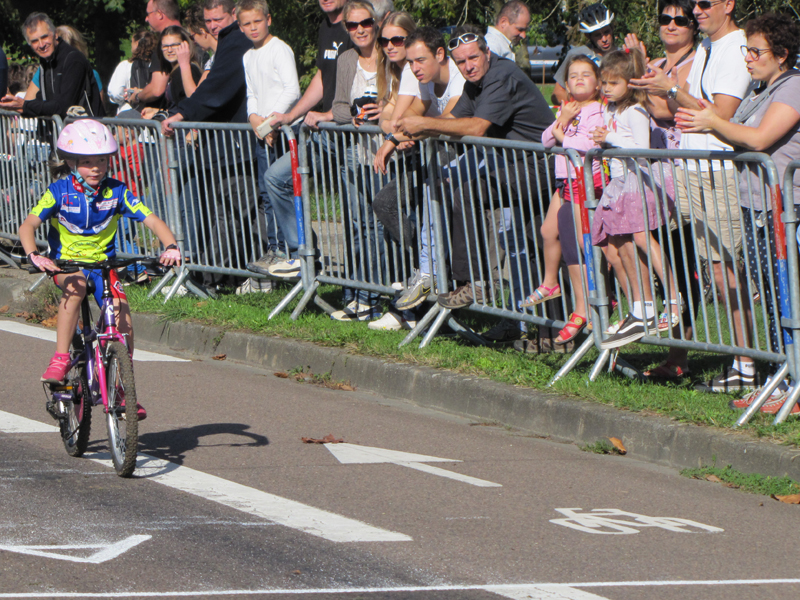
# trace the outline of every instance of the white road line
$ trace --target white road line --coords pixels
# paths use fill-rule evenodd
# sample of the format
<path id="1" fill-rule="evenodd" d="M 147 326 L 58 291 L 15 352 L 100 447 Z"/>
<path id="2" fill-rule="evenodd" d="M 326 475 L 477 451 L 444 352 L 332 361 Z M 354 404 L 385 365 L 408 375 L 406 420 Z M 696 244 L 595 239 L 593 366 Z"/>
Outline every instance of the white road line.
<path id="1" fill-rule="evenodd" d="M 9 433 L 13 434 L 20 433 L 47 433 L 58 432 L 59 428 L 53 425 L 47 424 L 6 412 L 0 410 L 0 433 Z"/>
<path id="2" fill-rule="evenodd" d="M 157 597 L 208 597 L 230 595 L 250 596 L 255 595 L 319 595 L 389 593 L 413 593 L 461 591 L 486 591 L 496 593 L 533 588 L 560 590 L 571 587 L 647 587 L 670 586 L 770 585 L 787 584 L 800 585 L 800 579 L 756 579 L 750 580 L 637 581 L 621 582 L 542 583 L 493 585 L 454 585 L 363 588 L 288 589 L 242 589 L 152 592 L 138 592 L 130 591 L 97 593 L 55 592 L 0 593 L 0 599 L 45 598 L 128 598 Z"/>
<path id="3" fill-rule="evenodd" d="M 509 598 L 513 600 L 608 600 L 607 598 L 588 592 L 567 586 L 547 586 L 532 585 L 528 586 L 521 586 L 517 589 L 502 591 L 492 590 L 488 590 L 505 598 Z"/>
<path id="4" fill-rule="evenodd" d="M 0 320 L 0 331 L 4 331 L 25 336 L 52 342 L 56 342 L 56 331 L 13 321 L 5 320 Z M 134 354 L 134 361 L 141 362 L 192 362 L 187 359 L 141 350 L 136 350 Z"/>

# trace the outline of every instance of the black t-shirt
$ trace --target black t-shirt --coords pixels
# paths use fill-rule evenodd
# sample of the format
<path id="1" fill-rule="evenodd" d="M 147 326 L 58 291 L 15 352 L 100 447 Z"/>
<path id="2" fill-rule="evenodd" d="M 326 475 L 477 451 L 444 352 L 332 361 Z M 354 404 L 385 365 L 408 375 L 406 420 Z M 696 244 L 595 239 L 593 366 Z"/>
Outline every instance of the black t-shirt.
<path id="1" fill-rule="evenodd" d="M 177 106 L 183 99 L 187 97 L 184 86 L 180 66 L 170 74 L 167 88 L 165 94 L 167 101 L 167 110 L 171 116 L 177 112 Z M 202 72 L 198 65 L 192 62 L 191 67 L 192 78 L 196 85 L 202 76 Z"/>
<path id="2" fill-rule="evenodd" d="M 488 137 L 541 143 L 543 131 L 554 121 L 554 115 L 538 88 L 531 80 L 513 61 L 503 59 L 492 53 L 489 69 L 483 79 L 477 84 L 467 81 L 464 86 L 462 95 L 452 111 L 452 116 L 458 118 L 477 117 L 489 121 L 492 125 L 487 132 Z"/>
<path id="3" fill-rule="evenodd" d="M 319 26 L 318 51 L 316 65 L 321 72 L 323 88 L 322 113 L 331 110 L 335 96 L 337 64 L 338 58 L 345 51 L 353 47 L 352 41 L 341 21 L 333 25 L 327 16 Z"/>

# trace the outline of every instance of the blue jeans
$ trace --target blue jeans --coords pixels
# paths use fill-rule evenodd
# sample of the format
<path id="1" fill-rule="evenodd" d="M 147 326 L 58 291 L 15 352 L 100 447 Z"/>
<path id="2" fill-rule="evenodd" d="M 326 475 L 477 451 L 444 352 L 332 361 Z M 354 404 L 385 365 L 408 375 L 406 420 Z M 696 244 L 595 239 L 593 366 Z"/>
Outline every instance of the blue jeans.
<path id="1" fill-rule="evenodd" d="M 258 181 L 260 195 L 258 228 L 262 239 L 266 244 L 268 250 L 275 250 L 279 248 L 285 251 L 285 237 L 278 221 L 269 195 L 267 191 L 266 176 L 269 167 L 276 162 L 275 153 L 273 149 L 269 147 L 260 139 L 256 146 Z"/>

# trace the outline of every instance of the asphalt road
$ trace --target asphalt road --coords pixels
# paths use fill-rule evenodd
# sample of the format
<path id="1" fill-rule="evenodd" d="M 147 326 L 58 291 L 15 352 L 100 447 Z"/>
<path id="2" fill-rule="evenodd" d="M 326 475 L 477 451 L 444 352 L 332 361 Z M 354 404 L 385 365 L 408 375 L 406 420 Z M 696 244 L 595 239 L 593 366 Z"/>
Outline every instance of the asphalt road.
<path id="1" fill-rule="evenodd" d="M 676 472 L 616 456 L 600 456 L 507 429 L 441 414 L 360 391 L 337 391 L 294 381 L 228 361 L 134 362 L 138 396 L 150 415 L 140 426 L 140 466 L 134 479 L 120 480 L 107 464 L 103 414 L 95 408 L 90 454 L 80 460 L 68 457 L 46 411 L 39 377 L 53 351 L 53 343 L 0 330 L 0 578 L 0 598 L 120 598 L 153 597 L 482 600 L 506 598 L 598 600 L 703 598 L 707 599 L 800 598 L 796 550 L 800 508 L 710 483 L 680 477 Z M 304 444 L 300 438 L 329 435 L 345 439 L 346 445 Z"/>

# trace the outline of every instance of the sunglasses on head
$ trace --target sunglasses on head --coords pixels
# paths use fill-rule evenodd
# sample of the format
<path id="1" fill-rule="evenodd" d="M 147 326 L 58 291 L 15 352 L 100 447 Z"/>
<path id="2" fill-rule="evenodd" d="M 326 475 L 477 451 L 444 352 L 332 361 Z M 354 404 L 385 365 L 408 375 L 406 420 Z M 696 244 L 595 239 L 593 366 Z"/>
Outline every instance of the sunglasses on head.
<path id="1" fill-rule="evenodd" d="M 712 6 L 728 1 L 726 0 L 719 0 L 715 1 L 707 0 L 699 0 L 695 3 L 697 7 L 702 10 L 709 10 Z"/>
<path id="2" fill-rule="evenodd" d="M 407 36 L 395 36 L 388 38 L 382 36 L 377 39 L 379 43 L 384 49 L 388 47 L 390 43 L 395 47 L 403 46 Z"/>
<path id="3" fill-rule="evenodd" d="M 658 19 L 659 26 L 668 26 L 674 20 L 676 26 L 681 27 L 689 27 L 691 24 L 691 18 L 684 16 L 673 16 L 666 14 L 661 14 Z"/>
<path id="4" fill-rule="evenodd" d="M 359 26 L 364 29 L 368 29 L 373 27 L 376 21 L 372 18 L 368 18 L 358 22 L 351 22 L 349 21 L 345 22 L 345 27 L 348 32 L 352 32 L 358 30 Z"/>
<path id="5" fill-rule="evenodd" d="M 466 33 L 454 38 L 450 39 L 448 43 L 448 49 L 452 51 L 462 44 L 467 44 L 475 42 L 481 37 L 477 34 L 473 33 Z"/>

